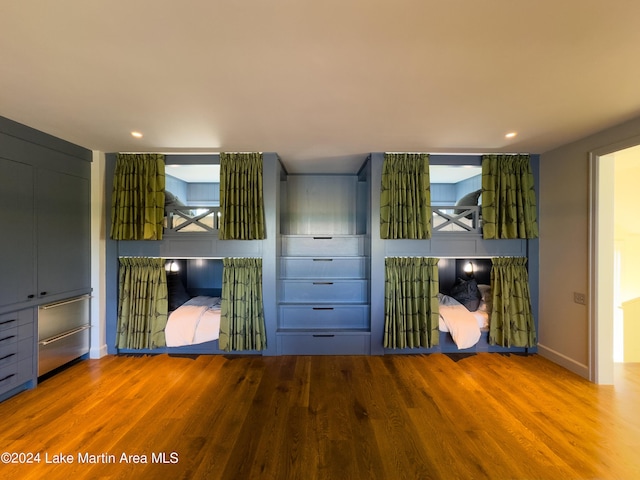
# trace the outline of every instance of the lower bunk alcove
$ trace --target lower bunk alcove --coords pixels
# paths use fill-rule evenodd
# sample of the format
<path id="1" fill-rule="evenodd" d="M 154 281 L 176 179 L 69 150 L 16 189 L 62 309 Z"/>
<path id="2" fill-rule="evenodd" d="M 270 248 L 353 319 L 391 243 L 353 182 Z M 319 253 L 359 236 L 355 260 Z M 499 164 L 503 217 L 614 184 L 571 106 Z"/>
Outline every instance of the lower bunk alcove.
<path id="1" fill-rule="evenodd" d="M 219 346 L 220 310 L 222 293 L 223 271 L 223 260 L 219 258 L 184 258 L 182 259 L 166 259 L 167 299 L 168 316 L 164 334 L 167 345 L 154 348 L 117 348 L 117 354 L 168 354 L 172 355 L 231 354 L 235 353 L 250 354 L 258 354 L 262 352 L 251 351 L 231 352 L 221 350 Z"/>
<path id="2" fill-rule="evenodd" d="M 492 345 L 489 340 L 489 325 L 491 314 L 491 280 L 492 258 L 439 258 L 438 263 L 439 304 L 440 314 L 438 332 L 438 344 L 431 347 L 401 348 L 384 348 L 384 354 L 419 354 L 424 353 L 471 354 L 484 352 L 509 354 L 508 353 L 520 354 L 537 353 L 537 345 L 527 347 Z M 477 306 L 469 307 L 462 304 L 454 299 L 457 308 L 464 310 L 466 316 L 472 315 L 480 332 L 468 333 L 462 332 L 458 335 L 476 335 L 477 341 L 473 338 L 465 342 L 464 338 L 456 343 L 444 318 L 448 303 L 452 301 L 452 293 L 456 288 L 459 292 L 456 296 L 460 298 L 459 291 L 463 291 L 462 298 L 467 293 L 466 284 L 473 284 L 477 285 L 480 295 Z M 534 327 L 537 332 L 537 319 L 534 318 Z"/>

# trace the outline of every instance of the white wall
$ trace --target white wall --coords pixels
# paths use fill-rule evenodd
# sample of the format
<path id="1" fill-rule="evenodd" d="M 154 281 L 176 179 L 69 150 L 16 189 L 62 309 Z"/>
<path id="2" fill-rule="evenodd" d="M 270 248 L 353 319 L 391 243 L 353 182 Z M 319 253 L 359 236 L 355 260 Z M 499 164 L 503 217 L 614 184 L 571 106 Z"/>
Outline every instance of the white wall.
<path id="1" fill-rule="evenodd" d="M 106 197 L 105 192 L 105 156 L 103 152 L 93 151 L 91 174 L 91 280 L 92 284 L 91 337 L 90 358 L 99 358 L 107 354 L 106 337 L 106 323 L 105 308 L 106 296 L 105 292 L 106 252 L 105 246 L 107 235 L 106 229 L 105 208 Z"/>
<path id="2" fill-rule="evenodd" d="M 622 142 L 640 134 L 640 117 L 572 143 L 542 154 L 540 164 L 540 276 L 539 353 L 586 378 L 589 377 L 589 319 L 587 306 L 574 303 L 573 292 L 588 294 L 589 254 L 589 185 L 590 177 L 589 152 Z"/>

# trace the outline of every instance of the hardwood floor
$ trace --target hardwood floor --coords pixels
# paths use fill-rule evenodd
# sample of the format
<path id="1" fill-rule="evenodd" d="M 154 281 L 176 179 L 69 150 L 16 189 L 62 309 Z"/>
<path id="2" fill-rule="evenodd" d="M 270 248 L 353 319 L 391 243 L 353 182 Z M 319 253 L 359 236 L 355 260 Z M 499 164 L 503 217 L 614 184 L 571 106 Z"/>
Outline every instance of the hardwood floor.
<path id="1" fill-rule="evenodd" d="M 462 357 L 435 354 L 374 357 L 242 357 L 226 356 L 173 357 L 164 355 L 142 357 L 126 356 L 84 361 L 41 383 L 35 390 L 24 392 L 0 404 L 0 451 L 39 455 L 39 464 L 0 464 L 0 476 L 7 479 L 290 479 L 640 479 L 640 364 L 618 365 L 616 386 L 596 386 L 538 356 L 484 354 Z M 63 464 L 49 463 L 56 460 L 71 460 Z"/>

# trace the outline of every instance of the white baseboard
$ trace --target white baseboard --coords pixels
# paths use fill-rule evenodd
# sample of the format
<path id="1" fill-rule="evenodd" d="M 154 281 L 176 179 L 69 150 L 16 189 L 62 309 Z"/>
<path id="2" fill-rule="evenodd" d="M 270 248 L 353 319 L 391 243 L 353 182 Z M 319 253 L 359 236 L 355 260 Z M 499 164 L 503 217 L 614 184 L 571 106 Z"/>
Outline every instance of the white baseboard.
<path id="1" fill-rule="evenodd" d="M 589 369 L 588 365 L 582 364 L 556 351 L 541 344 L 538 344 L 538 354 L 549 360 L 586 379 L 589 379 Z"/>
<path id="2" fill-rule="evenodd" d="M 97 348 L 91 348 L 89 353 L 89 357 L 92 359 L 98 359 L 103 357 L 107 355 L 108 354 L 107 349 L 107 345 L 105 344 Z"/>

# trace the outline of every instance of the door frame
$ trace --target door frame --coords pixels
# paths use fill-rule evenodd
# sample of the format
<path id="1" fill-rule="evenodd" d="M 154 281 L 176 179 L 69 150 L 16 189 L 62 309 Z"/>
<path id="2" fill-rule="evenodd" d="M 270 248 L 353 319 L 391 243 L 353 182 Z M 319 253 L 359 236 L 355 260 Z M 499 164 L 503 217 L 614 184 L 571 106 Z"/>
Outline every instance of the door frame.
<path id="1" fill-rule="evenodd" d="M 614 384 L 613 359 L 613 312 L 615 307 L 613 297 L 614 259 L 614 239 L 613 235 L 614 225 L 614 204 L 613 195 L 607 195 L 606 191 L 613 192 L 614 172 L 615 163 L 607 164 L 600 158 L 622 150 L 640 145 L 640 136 L 635 136 L 628 139 L 589 151 L 589 257 L 588 278 L 589 297 L 588 306 L 589 328 L 589 380 L 598 384 Z M 611 232 L 610 237 L 603 232 Z"/>

